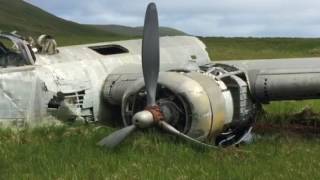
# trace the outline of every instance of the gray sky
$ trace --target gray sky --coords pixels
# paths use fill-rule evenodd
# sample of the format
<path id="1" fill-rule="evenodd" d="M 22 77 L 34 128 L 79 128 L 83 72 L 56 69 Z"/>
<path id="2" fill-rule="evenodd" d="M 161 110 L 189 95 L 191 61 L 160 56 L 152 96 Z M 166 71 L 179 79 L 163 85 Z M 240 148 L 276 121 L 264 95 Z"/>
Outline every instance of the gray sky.
<path id="1" fill-rule="evenodd" d="M 275 36 L 298 37 L 320 37 L 320 0 L 154 0 L 157 4 L 161 26 L 166 26 L 173 27 L 194 35 L 211 36 Z M 143 18 L 148 0 L 25 0 L 60 17 L 80 23 L 93 24 L 114 24 L 134 26 L 141 26 L 143 23 Z"/>

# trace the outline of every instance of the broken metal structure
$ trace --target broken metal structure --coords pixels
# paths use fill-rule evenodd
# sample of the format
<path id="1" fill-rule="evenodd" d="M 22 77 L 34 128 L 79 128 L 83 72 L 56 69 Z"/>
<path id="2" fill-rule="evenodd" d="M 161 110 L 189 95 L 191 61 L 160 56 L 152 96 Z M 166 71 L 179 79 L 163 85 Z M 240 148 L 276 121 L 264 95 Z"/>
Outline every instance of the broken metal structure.
<path id="1" fill-rule="evenodd" d="M 165 37 L 159 39 L 156 7 L 151 3 L 147 9 L 143 41 L 133 40 L 70 46 L 56 48 L 57 44 L 52 37 L 44 35 L 40 37 L 36 43 L 29 43 L 23 38 L 14 34 L 0 34 L 1 39 L 10 40 L 14 45 L 15 51 L 9 49 L 4 43 L 0 43 L 0 119 L 2 124 L 35 125 L 50 121 L 50 116 L 61 120 L 90 122 L 105 121 L 105 114 L 110 114 L 112 107 L 121 108 L 122 123 L 125 127 L 100 141 L 99 144 L 110 147 L 114 147 L 133 131 L 140 128 L 145 128 L 155 125 L 187 140 L 207 146 L 226 146 L 239 143 L 249 135 L 257 113 L 262 103 L 279 100 L 295 100 L 319 98 L 320 94 L 320 58 L 235 61 L 223 61 L 215 62 L 210 60 L 204 44 L 198 38 L 187 36 Z"/>

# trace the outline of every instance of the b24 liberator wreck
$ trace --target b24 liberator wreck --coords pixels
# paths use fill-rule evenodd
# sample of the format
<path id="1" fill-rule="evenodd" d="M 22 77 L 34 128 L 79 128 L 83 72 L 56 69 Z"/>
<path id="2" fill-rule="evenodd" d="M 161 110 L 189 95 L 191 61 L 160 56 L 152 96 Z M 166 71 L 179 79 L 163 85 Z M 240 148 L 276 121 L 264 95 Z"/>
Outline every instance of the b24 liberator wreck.
<path id="1" fill-rule="evenodd" d="M 124 127 L 101 140 L 98 144 L 109 147 L 114 147 L 136 130 L 152 127 L 157 127 L 189 141 L 206 146 L 214 147 L 219 146 L 223 147 L 239 143 L 250 133 L 257 113 L 263 103 L 267 103 L 271 101 L 288 100 L 316 99 L 320 97 L 320 58 L 226 61 L 215 62 L 210 60 L 204 44 L 198 38 L 187 36 L 165 37 L 159 38 L 157 10 L 155 4 L 150 3 L 146 12 L 143 39 L 71 46 L 58 48 L 54 39 L 46 35 L 40 36 L 37 42 L 31 42 L 15 34 L 1 32 L 0 57 L 0 115 L 1 123 L 27 124 L 39 124 L 49 117 L 65 120 L 90 122 L 105 121 L 105 114 L 113 113 L 110 109 L 121 108 L 122 123 Z"/>

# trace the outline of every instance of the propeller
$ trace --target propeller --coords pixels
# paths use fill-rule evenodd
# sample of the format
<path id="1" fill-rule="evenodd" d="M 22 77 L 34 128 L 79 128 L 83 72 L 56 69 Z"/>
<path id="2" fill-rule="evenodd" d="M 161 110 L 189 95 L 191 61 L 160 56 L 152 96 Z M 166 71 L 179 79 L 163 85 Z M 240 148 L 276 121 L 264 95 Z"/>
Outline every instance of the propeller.
<path id="1" fill-rule="evenodd" d="M 218 148 L 218 147 L 213 145 L 207 144 L 193 138 L 192 138 L 181 132 L 166 122 L 164 121 L 160 121 L 158 124 L 160 127 L 168 132 L 181 138 L 187 140 L 185 141 L 189 141 L 195 144 L 197 144 L 205 147 L 212 148 Z"/>
<path id="2" fill-rule="evenodd" d="M 110 135 L 104 138 L 99 142 L 98 141 L 98 145 L 103 146 L 105 145 L 106 146 L 110 148 L 113 148 L 120 143 L 136 129 L 136 125 L 131 125 L 116 131 Z"/>
<path id="3" fill-rule="evenodd" d="M 156 6 L 154 3 L 150 3 L 147 8 L 145 20 L 144 25 L 142 45 L 142 63 L 143 75 L 146 88 L 147 96 L 147 106 L 152 106 L 156 105 L 156 92 L 157 84 L 159 73 L 159 61 L 160 57 L 159 52 L 159 31 L 158 18 Z"/>
<path id="4" fill-rule="evenodd" d="M 157 9 L 155 3 L 150 3 L 147 8 L 145 18 L 143 34 L 142 47 L 142 64 L 143 74 L 147 95 L 147 106 L 156 106 L 156 94 L 157 84 L 159 73 L 159 37 L 158 18 Z M 140 112 L 136 113 L 132 119 L 132 125 L 119 130 L 106 137 L 99 142 L 98 145 L 105 146 L 111 148 L 122 142 L 124 139 L 137 129 L 137 127 L 141 128 L 145 128 L 150 126 L 153 124 L 154 120 L 152 113 L 149 111 L 145 110 Z"/>
<path id="5" fill-rule="evenodd" d="M 201 145 L 208 147 L 216 147 L 211 145 L 203 143 L 184 134 L 175 128 L 165 121 L 165 117 L 160 108 L 156 103 L 156 96 L 157 86 L 159 74 L 159 63 L 160 59 L 159 48 L 159 37 L 158 16 L 156 7 L 155 3 L 150 3 L 147 8 L 145 18 L 143 34 L 142 47 L 142 62 L 143 76 L 145 84 L 147 100 L 147 105 L 144 110 L 137 113 L 133 116 L 132 121 L 132 125 L 128 126 L 117 131 L 102 139 L 97 145 L 105 146 L 109 148 L 113 148 L 119 144 L 134 131 L 139 128 L 141 129 L 150 127 L 153 125 L 157 125 L 161 128 L 188 141 Z"/>

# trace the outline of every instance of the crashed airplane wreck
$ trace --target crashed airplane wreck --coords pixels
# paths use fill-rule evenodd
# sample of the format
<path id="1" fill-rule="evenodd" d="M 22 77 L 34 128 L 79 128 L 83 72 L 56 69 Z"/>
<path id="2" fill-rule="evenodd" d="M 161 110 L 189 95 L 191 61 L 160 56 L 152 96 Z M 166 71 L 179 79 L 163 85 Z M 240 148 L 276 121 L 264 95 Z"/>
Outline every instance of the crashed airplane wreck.
<path id="1" fill-rule="evenodd" d="M 210 60 L 204 44 L 198 38 L 187 36 L 165 37 L 159 38 L 157 10 L 155 4 L 150 3 L 146 13 L 143 40 L 134 40 L 70 46 L 57 48 L 57 44 L 53 38 L 47 35 L 43 35 L 35 42 L 11 33 L 0 33 L 0 56 L 0 118 L 2 124 L 23 125 L 34 125 L 41 124 L 52 117 L 65 121 L 80 121 L 87 122 L 106 121 L 104 114 L 111 114 L 113 108 L 120 108 L 123 128 L 102 139 L 98 144 L 111 148 L 116 146 L 134 131 L 151 127 L 157 127 L 191 142 L 206 146 L 213 147 L 219 146 L 223 147 L 240 143 L 250 134 L 257 113 L 261 108 L 261 104 L 279 100 L 292 100 L 313 99 L 320 98 L 320 58 L 229 61 L 223 61 L 215 62 Z M 11 42 L 13 46 L 8 45 L 7 41 Z"/>

